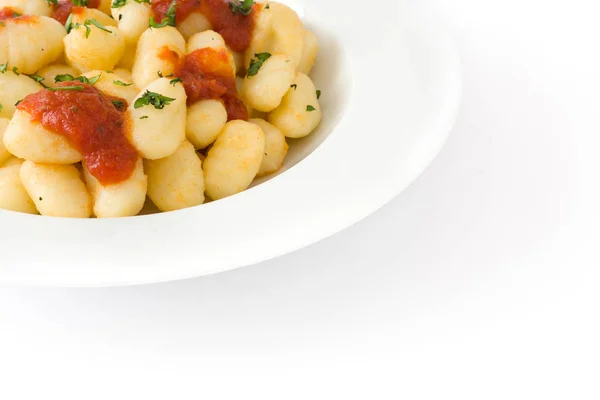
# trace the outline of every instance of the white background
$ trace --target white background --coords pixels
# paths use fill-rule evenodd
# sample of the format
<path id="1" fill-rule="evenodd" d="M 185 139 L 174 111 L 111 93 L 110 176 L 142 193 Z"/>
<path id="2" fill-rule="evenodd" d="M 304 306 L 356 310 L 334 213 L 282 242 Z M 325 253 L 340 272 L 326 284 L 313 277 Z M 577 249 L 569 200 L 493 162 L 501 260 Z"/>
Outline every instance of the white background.
<path id="1" fill-rule="evenodd" d="M 420 0 L 431 4 L 447 23 L 456 40 L 462 58 L 465 84 L 463 106 L 455 129 L 439 157 L 416 183 L 379 212 L 348 230 L 318 244 L 279 259 L 228 273 L 189 281 L 141 287 L 91 290 L 0 288 L 0 398 L 5 399 L 96 399 L 350 399 L 443 399 L 458 396 L 463 399 L 596 399 L 600 397 L 600 255 L 600 190 L 600 123 L 600 5 L 598 1 L 476 0 Z"/>

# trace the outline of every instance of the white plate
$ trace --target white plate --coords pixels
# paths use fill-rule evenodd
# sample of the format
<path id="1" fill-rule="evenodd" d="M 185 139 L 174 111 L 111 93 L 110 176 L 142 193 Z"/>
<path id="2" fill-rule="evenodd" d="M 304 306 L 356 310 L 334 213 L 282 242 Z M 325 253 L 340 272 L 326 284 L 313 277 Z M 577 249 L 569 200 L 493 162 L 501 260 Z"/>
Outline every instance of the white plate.
<path id="1" fill-rule="evenodd" d="M 220 201 L 181 211 L 130 218 L 75 220 L 34 216 L 0 211 L 0 282 L 33 285 L 93 286 L 147 283 L 201 276 L 252 264 L 296 250 L 334 234 L 372 213 L 406 188 L 425 168 L 440 150 L 455 119 L 460 101 L 461 87 L 459 60 L 452 42 L 429 13 L 409 1 L 381 0 L 370 5 L 329 0 L 298 0 L 286 2 L 297 10 L 307 25 L 317 33 L 321 45 L 317 68 L 312 75 L 318 88 L 322 90 L 323 123 L 314 135 L 293 144 L 283 173 L 243 193 Z"/>

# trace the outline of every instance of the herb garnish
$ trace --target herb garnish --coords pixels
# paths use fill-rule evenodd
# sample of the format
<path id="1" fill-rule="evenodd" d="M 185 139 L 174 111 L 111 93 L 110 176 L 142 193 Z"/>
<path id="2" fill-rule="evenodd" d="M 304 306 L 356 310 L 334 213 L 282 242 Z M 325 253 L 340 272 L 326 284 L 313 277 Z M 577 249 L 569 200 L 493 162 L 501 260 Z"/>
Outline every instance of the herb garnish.
<path id="1" fill-rule="evenodd" d="M 174 0 L 169 7 L 166 14 L 165 18 L 159 23 L 154 20 L 154 16 L 150 17 L 149 24 L 150 28 L 162 28 L 167 26 L 171 26 L 176 27 L 176 0 Z"/>
<path id="2" fill-rule="evenodd" d="M 91 78 L 88 78 L 84 76 L 81 76 L 76 78 L 69 74 L 65 74 L 63 75 L 59 75 L 55 76 L 54 81 L 55 83 L 59 82 L 74 81 L 76 80 L 82 83 L 94 85 L 100 78 L 102 74 L 96 76 Z"/>
<path id="3" fill-rule="evenodd" d="M 252 7 L 255 3 L 254 0 L 234 0 L 229 3 L 229 5 L 231 9 L 234 14 L 240 14 L 246 16 L 248 16 L 252 11 Z"/>
<path id="4" fill-rule="evenodd" d="M 44 87 L 48 87 L 41 81 L 44 81 L 45 78 L 41 76 L 33 74 L 31 75 L 26 75 L 30 78 L 39 83 Z"/>
<path id="5" fill-rule="evenodd" d="M 75 91 L 79 91 L 84 90 L 84 87 L 82 86 L 62 86 L 58 87 L 48 87 L 47 90 L 54 91 L 63 90 L 68 91 L 70 90 Z"/>
<path id="6" fill-rule="evenodd" d="M 134 104 L 134 108 L 137 109 L 147 105 L 151 105 L 158 109 L 162 109 L 176 99 L 170 98 L 157 93 L 146 90 L 146 91 L 141 97 L 136 100 Z"/>
<path id="7" fill-rule="evenodd" d="M 125 87 L 133 85 L 132 83 L 125 83 L 119 80 L 115 80 L 114 82 L 113 80 L 113 84 L 121 86 L 125 86 Z"/>
<path id="8" fill-rule="evenodd" d="M 271 57 L 271 53 L 262 52 L 264 53 L 259 53 L 255 54 L 256 59 L 253 58 L 250 62 L 250 63 L 247 74 L 248 77 L 255 76 L 258 72 L 261 67 L 262 67 L 263 63 Z"/>

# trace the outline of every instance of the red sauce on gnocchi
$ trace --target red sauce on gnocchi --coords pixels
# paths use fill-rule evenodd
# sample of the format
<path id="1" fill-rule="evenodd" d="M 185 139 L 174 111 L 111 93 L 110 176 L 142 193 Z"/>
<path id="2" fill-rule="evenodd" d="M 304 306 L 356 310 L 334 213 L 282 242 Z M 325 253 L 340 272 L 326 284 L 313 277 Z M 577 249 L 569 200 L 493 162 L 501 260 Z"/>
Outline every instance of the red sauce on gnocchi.
<path id="1" fill-rule="evenodd" d="M 126 117 L 127 101 L 106 95 L 91 85 L 74 82 L 58 83 L 57 88 L 66 88 L 53 91 L 46 89 L 25 97 L 17 108 L 30 114 L 32 121 L 40 122 L 44 128 L 65 137 L 73 147 L 81 153 L 85 164 L 93 176 L 103 185 L 115 184 L 126 180 L 133 174 L 138 158 L 138 153 L 126 136 L 128 125 Z M 81 90 L 69 90 L 68 87 L 81 87 Z"/>
<path id="2" fill-rule="evenodd" d="M 20 16 L 21 14 L 12 8 L 8 7 L 4 7 L 0 9 L 0 21 L 2 21 L 15 18 Z"/>
<path id="3" fill-rule="evenodd" d="M 240 52 L 244 51 L 249 47 L 256 22 L 257 13 L 264 7 L 259 4 L 253 4 L 251 12 L 247 15 L 232 12 L 229 1 L 223 0 L 152 0 L 152 6 L 154 14 L 154 18 L 157 23 L 162 22 L 167 17 L 167 13 L 173 2 L 175 1 L 175 9 L 176 23 L 181 23 L 193 12 L 200 11 L 211 23 L 214 30 L 223 36 L 226 43 L 233 51 Z"/>
<path id="4" fill-rule="evenodd" d="M 203 0 L 202 7 L 203 14 L 208 18 L 212 25 L 214 30 L 220 34 L 228 45 L 233 51 L 240 52 L 245 51 L 250 45 L 258 13 L 262 10 L 263 5 L 258 4 L 254 4 L 250 13 L 247 15 L 232 12 L 229 2 L 218 0 Z"/>
<path id="5" fill-rule="evenodd" d="M 219 99 L 223 101 L 228 114 L 228 120 L 248 120 L 247 108 L 237 94 L 235 76 L 231 66 L 228 52 L 224 50 L 218 50 L 211 48 L 198 49 L 187 55 L 183 61 L 176 70 L 175 75 L 182 79 L 187 96 L 187 104 L 191 105 L 198 101 L 208 99 Z"/>
<path id="6" fill-rule="evenodd" d="M 58 21 L 64 25 L 67 21 L 68 17 L 72 12 L 76 13 L 79 9 L 83 9 L 83 7 L 78 7 L 74 6 L 71 0 L 59 0 L 57 4 L 54 7 L 51 17 Z M 87 7 L 90 8 L 98 8 L 100 5 L 100 0 L 88 0 Z"/>
<path id="7" fill-rule="evenodd" d="M 201 4 L 201 0 L 175 0 L 176 2 L 175 6 L 176 14 L 176 21 L 182 22 L 192 13 L 200 10 Z M 168 11 L 174 0 L 152 0 L 152 6 L 155 22 L 160 23 L 167 15 Z"/>

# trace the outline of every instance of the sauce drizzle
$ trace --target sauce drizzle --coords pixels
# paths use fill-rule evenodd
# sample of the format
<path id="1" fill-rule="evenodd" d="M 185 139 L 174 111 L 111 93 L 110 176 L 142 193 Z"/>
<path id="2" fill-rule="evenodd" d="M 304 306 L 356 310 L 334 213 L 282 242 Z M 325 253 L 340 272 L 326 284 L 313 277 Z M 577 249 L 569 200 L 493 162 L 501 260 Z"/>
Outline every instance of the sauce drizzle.
<path id="1" fill-rule="evenodd" d="M 193 12 L 200 11 L 211 23 L 215 31 L 222 35 L 228 46 L 235 52 L 244 52 L 250 45 L 258 13 L 262 10 L 263 5 L 255 3 L 249 15 L 244 15 L 233 12 L 230 6 L 230 2 L 225 0 L 152 0 L 152 7 L 154 15 L 154 19 L 158 24 L 166 18 L 168 10 L 173 2 L 175 2 L 176 23 L 181 23 Z"/>
<path id="2" fill-rule="evenodd" d="M 0 21 L 4 21 L 9 19 L 13 19 L 21 16 L 21 14 L 12 8 L 10 7 L 4 7 L 0 9 Z"/>
<path id="3" fill-rule="evenodd" d="M 198 101 L 208 99 L 217 99 L 222 100 L 227 111 L 229 120 L 248 120 L 248 110 L 237 94 L 235 77 L 231 67 L 228 51 L 224 49 L 218 50 L 208 47 L 196 50 L 186 56 L 181 64 L 176 68 L 175 75 L 182 80 L 187 96 L 187 104 L 191 105 Z"/>
<path id="4" fill-rule="evenodd" d="M 32 121 L 41 123 L 44 128 L 66 138 L 72 146 L 82 154 L 84 163 L 94 177 L 103 185 L 115 184 L 127 180 L 132 174 L 136 166 L 138 155 L 136 150 L 126 137 L 128 123 L 126 116 L 127 102 L 123 99 L 106 95 L 91 85 L 75 82 L 58 83 L 57 87 L 79 87 L 81 90 L 41 90 L 24 98 L 17 108 L 30 114 Z"/>
<path id="5" fill-rule="evenodd" d="M 51 17 L 56 20 L 65 25 L 69 15 L 73 12 L 75 13 L 86 7 L 80 7 L 74 6 L 71 0 L 59 0 L 57 4 L 54 6 L 53 11 Z M 87 7 L 90 8 L 98 8 L 100 5 L 100 0 L 88 0 Z"/>

